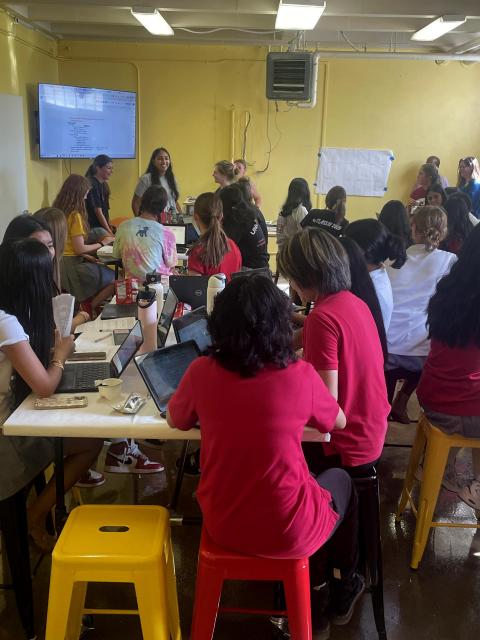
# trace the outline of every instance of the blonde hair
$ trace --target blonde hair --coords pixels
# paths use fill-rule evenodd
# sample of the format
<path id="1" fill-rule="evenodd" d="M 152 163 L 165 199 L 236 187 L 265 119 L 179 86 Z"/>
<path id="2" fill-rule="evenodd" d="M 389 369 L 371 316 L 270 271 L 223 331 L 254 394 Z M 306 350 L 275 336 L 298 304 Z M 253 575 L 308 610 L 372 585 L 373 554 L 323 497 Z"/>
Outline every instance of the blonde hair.
<path id="1" fill-rule="evenodd" d="M 52 207 L 47 207 L 39 210 L 33 214 L 33 217 L 41 222 L 47 227 L 51 234 L 55 250 L 55 255 L 53 263 L 54 269 L 54 279 L 57 287 L 61 288 L 60 269 L 60 263 L 63 255 L 67 233 L 67 229 L 66 218 L 64 214 L 60 209 Z"/>
<path id="2" fill-rule="evenodd" d="M 215 167 L 219 173 L 225 176 L 230 182 L 234 181 L 236 176 L 235 172 L 235 168 L 234 164 L 226 160 L 221 160 L 215 164 Z"/>
<path id="3" fill-rule="evenodd" d="M 440 243 L 444 240 L 447 234 L 447 216 L 443 208 L 434 206 L 422 206 L 416 210 L 411 221 L 415 226 L 415 235 L 421 237 L 427 252 L 431 252 L 438 248 Z"/>
<path id="4" fill-rule="evenodd" d="M 71 213 L 76 212 L 80 213 L 86 229 L 89 230 L 88 220 L 86 212 L 85 197 L 90 189 L 90 182 L 84 177 L 76 174 L 72 174 L 66 179 L 52 205 L 53 207 L 61 210 L 67 219 Z"/>

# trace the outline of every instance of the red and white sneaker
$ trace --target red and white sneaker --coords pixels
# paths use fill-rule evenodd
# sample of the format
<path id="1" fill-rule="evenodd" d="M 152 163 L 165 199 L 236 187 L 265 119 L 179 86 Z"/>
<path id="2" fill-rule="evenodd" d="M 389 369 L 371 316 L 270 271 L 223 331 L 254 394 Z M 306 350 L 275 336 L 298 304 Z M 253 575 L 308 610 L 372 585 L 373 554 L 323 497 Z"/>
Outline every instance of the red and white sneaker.
<path id="1" fill-rule="evenodd" d="M 144 454 L 140 450 L 135 440 L 131 440 L 112 444 L 109 448 L 106 457 L 104 471 L 111 473 L 124 473 L 147 474 L 156 473 L 164 471 L 164 465 L 158 462 L 152 461 Z"/>
<path id="2" fill-rule="evenodd" d="M 81 488 L 92 488 L 102 486 L 106 482 L 105 478 L 103 474 L 92 469 L 89 469 L 86 473 L 82 475 L 76 483 L 75 486 Z"/>

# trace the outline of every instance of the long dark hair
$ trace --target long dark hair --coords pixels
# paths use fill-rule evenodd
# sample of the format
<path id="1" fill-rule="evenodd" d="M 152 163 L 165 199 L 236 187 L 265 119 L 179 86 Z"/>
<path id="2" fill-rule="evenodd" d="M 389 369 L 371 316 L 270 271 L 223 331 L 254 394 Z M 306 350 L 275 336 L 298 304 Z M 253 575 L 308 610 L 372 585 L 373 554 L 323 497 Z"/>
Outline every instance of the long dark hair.
<path id="1" fill-rule="evenodd" d="M 309 212 L 312 206 L 309 187 L 307 181 L 302 178 L 294 178 L 290 183 L 288 189 L 287 197 L 280 212 L 280 216 L 287 217 L 300 205 L 304 206 Z"/>
<path id="2" fill-rule="evenodd" d="M 12 219 L 8 225 L 4 233 L 3 242 L 10 242 L 17 240 L 25 239 L 32 235 L 33 233 L 41 231 L 46 231 L 50 233 L 50 231 L 48 227 L 40 221 L 28 214 L 21 214 Z"/>
<path id="3" fill-rule="evenodd" d="M 444 249 L 448 250 L 453 244 L 461 246 L 469 235 L 473 230 L 474 226 L 469 217 L 468 207 L 464 200 L 455 197 L 448 199 L 444 207 L 447 215 L 447 235 L 444 241 L 440 243 L 440 249 Z"/>
<path id="4" fill-rule="evenodd" d="M 242 377 L 251 377 L 269 365 L 282 370 L 297 359 L 292 344 L 293 333 L 290 322 L 291 314 L 291 303 L 285 294 L 268 278 L 262 275 L 240 276 L 231 281 L 215 299 L 214 307 L 208 321 L 208 328 L 212 338 L 212 355 L 225 369 L 239 373 Z"/>
<path id="5" fill-rule="evenodd" d="M 405 262 L 407 258 L 404 241 L 398 236 L 394 236 L 382 223 L 377 220 L 371 219 L 364 219 L 350 223 L 344 232 L 344 235 L 354 240 L 363 252 L 367 264 L 372 265 L 376 265 L 384 262 L 388 259 L 393 261 L 392 266 L 399 269 Z"/>
<path id="6" fill-rule="evenodd" d="M 52 303 L 52 293 L 54 289 L 52 260 L 48 249 L 41 243 L 34 239 L 27 239 L 0 244 L 0 309 L 7 313 L 15 316 L 28 336 L 31 347 L 43 365 L 47 367 L 50 360 L 50 350 L 53 344 L 54 332 L 54 325 Z M 30 388 L 19 375 L 15 373 L 15 383 L 14 398 L 16 407 L 29 394 Z"/>
<path id="7" fill-rule="evenodd" d="M 360 248 L 353 239 L 346 237 L 341 237 L 339 240 L 343 246 L 347 254 L 350 266 L 351 282 L 351 292 L 366 303 L 369 308 L 374 320 L 378 333 L 385 361 L 388 355 L 386 335 L 384 323 L 380 305 L 373 283 L 368 270 L 367 263 Z"/>
<path id="8" fill-rule="evenodd" d="M 398 200 L 389 200 L 383 207 L 377 219 L 393 234 L 400 237 L 404 242 L 407 248 L 412 244 L 411 229 L 407 212 L 404 204 Z"/>
<path id="9" fill-rule="evenodd" d="M 257 219 L 256 212 L 253 206 L 245 201 L 241 189 L 235 184 L 223 188 L 218 192 L 222 203 L 224 220 L 224 224 L 227 228 L 232 221 L 239 222 L 250 229 Z"/>
<path id="10" fill-rule="evenodd" d="M 200 237 L 195 246 L 200 246 L 199 258 L 201 263 L 208 267 L 218 267 L 229 250 L 228 240 L 226 235 L 222 228 L 221 224 L 223 216 L 222 204 L 218 196 L 210 191 L 199 195 L 196 199 L 194 206 L 194 212 L 199 218 L 202 224 L 208 228 Z"/>
<path id="11" fill-rule="evenodd" d="M 429 301 L 427 316 L 427 324 L 429 328 L 429 337 L 439 341 L 453 348 L 457 347 L 464 348 L 470 345 L 480 348 L 480 250 L 480 225 L 477 225 L 469 235 L 460 251 L 457 262 L 452 266 L 451 271 L 438 282 L 436 292 Z"/>
<path id="12" fill-rule="evenodd" d="M 89 180 L 90 184 L 92 184 L 92 180 L 96 177 L 97 169 L 102 168 L 108 164 L 113 162 L 112 158 L 105 154 L 100 154 L 95 157 L 93 161 L 89 166 L 84 176 Z M 103 182 L 102 186 L 106 196 L 110 196 L 110 188 L 107 182 Z"/>
<path id="13" fill-rule="evenodd" d="M 328 210 L 332 211 L 335 215 L 335 223 L 340 224 L 344 220 L 346 213 L 346 196 L 347 198 L 346 190 L 341 186 L 338 185 L 331 188 L 326 195 L 325 200 L 325 204 Z"/>
<path id="14" fill-rule="evenodd" d="M 171 160 L 171 156 L 167 149 L 163 147 L 160 147 L 155 149 L 152 153 L 149 163 L 145 172 L 146 174 L 150 174 L 151 178 L 151 185 L 160 185 L 160 175 L 155 163 L 156 157 L 162 152 L 166 153 L 170 159 L 170 163 L 165 173 L 165 177 L 173 197 L 176 202 L 180 194 L 179 193 L 174 174 Z"/>

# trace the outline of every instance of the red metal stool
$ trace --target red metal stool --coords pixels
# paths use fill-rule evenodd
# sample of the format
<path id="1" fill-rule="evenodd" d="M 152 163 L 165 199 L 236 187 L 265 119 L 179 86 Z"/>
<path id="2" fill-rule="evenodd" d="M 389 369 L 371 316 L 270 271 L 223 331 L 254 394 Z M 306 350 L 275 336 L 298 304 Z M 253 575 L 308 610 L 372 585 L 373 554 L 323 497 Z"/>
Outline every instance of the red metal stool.
<path id="1" fill-rule="evenodd" d="M 264 615 L 287 615 L 292 640 L 312 640 L 309 571 L 309 558 L 287 560 L 262 558 L 242 555 L 216 546 L 203 528 L 200 545 L 191 636 L 191 640 L 212 640 L 218 612 L 243 613 L 254 613 Z M 224 580 L 251 580 L 281 581 L 284 585 L 287 607 L 287 611 L 219 607 Z"/>

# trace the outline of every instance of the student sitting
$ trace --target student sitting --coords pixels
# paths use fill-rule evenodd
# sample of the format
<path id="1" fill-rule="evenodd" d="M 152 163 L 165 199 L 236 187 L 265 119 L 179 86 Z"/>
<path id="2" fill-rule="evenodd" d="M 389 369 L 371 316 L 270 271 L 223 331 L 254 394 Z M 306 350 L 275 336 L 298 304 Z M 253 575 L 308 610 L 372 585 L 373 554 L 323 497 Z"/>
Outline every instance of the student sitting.
<path id="1" fill-rule="evenodd" d="M 411 229 L 408 214 L 405 206 L 401 201 L 395 200 L 389 200 L 383 207 L 381 211 L 378 215 L 378 221 L 382 223 L 390 232 L 393 236 L 398 236 L 404 243 L 406 249 L 412 244 L 411 233 Z"/>
<path id="2" fill-rule="evenodd" d="M 279 248 L 292 236 L 301 229 L 301 223 L 312 207 L 309 188 L 306 180 L 302 178 L 294 178 L 289 185 L 286 201 L 283 205 L 277 220 L 277 227 L 276 232 L 277 244 Z"/>
<path id="3" fill-rule="evenodd" d="M 444 207 L 447 217 L 447 236 L 440 246 L 441 249 L 457 254 L 459 253 L 466 239 L 474 228 L 469 216 L 467 204 L 461 198 L 453 197 L 448 199 Z"/>
<path id="4" fill-rule="evenodd" d="M 85 199 L 90 189 L 90 185 L 87 179 L 78 175 L 72 174 L 65 180 L 52 206 L 64 212 L 67 224 L 67 235 L 64 252 L 61 264 L 61 280 L 62 288 L 76 298 L 79 303 L 86 303 L 95 311 L 99 304 L 107 298 L 113 296 L 114 286 L 114 272 L 98 262 L 93 254 L 101 247 L 113 241 L 113 236 L 105 236 L 97 242 L 89 243 L 87 237 L 89 230 L 85 206 Z"/>
<path id="5" fill-rule="evenodd" d="M 208 324 L 214 347 L 209 357 L 200 357 L 190 365 L 168 407 L 167 420 L 171 427 L 188 431 L 200 422 L 202 433 L 201 462 L 202 473 L 196 496 L 202 509 L 204 525 L 215 543 L 227 549 L 254 556 L 276 558 L 298 558 L 310 555 L 313 586 L 323 584 L 325 577 L 323 551 L 316 553 L 325 543 L 330 551 L 330 566 L 335 568 L 330 578 L 331 612 L 334 621 L 343 623 L 350 618 L 354 605 L 364 588 L 363 581 L 356 573 L 357 551 L 357 534 L 355 492 L 350 478 L 342 470 L 332 469 L 315 478 L 310 475 L 301 450 L 302 434 L 307 423 L 321 432 L 341 433 L 346 418 L 312 366 L 296 357 L 291 345 L 290 302 L 268 278 L 255 275 L 234 280 L 216 298 Z M 328 631 L 328 621 L 317 603 L 318 591 L 312 591 L 313 616 L 323 632 Z"/>
<path id="6" fill-rule="evenodd" d="M 392 235 L 384 225 L 375 219 L 365 219 L 352 222 L 345 231 L 346 236 L 354 240 L 363 252 L 378 299 L 382 312 L 385 331 L 389 328 L 393 307 L 393 297 L 391 283 L 384 263 L 388 260 L 392 261 L 390 265 L 398 270 L 405 262 L 407 258 L 404 242 L 397 236 Z"/>
<path id="7" fill-rule="evenodd" d="M 265 238 L 257 219 L 255 209 L 243 199 L 241 189 L 236 185 L 222 187 L 219 193 L 223 208 L 223 228 L 227 236 L 236 243 L 241 253 L 243 267 L 251 269 L 267 267 L 269 257 Z"/>
<path id="8" fill-rule="evenodd" d="M 333 221 L 340 226 L 344 230 L 350 224 L 346 218 L 346 203 L 347 195 L 345 189 L 341 186 L 334 186 L 327 192 L 325 199 L 325 206 L 333 215 Z"/>
<path id="9" fill-rule="evenodd" d="M 341 225 L 335 222 L 336 217 L 334 212 L 328 209 L 311 209 L 307 215 L 305 216 L 300 224 L 301 228 L 314 227 L 325 230 L 335 237 L 340 237 L 343 230 Z"/>
<path id="10" fill-rule="evenodd" d="M 251 181 L 248 177 L 242 177 L 237 180 L 235 184 L 239 187 L 242 193 L 243 198 L 247 203 L 252 204 L 256 214 L 256 218 L 262 230 L 266 242 L 268 247 L 268 230 L 265 218 L 263 214 L 255 200 L 253 196 L 253 189 Z"/>
<path id="11" fill-rule="evenodd" d="M 167 204 L 168 197 L 165 189 L 157 184 L 147 188 L 141 200 L 138 217 L 133 218 L 123 222 L 118 228 L 113 247 L 113 257 L 122 259 L 126 277 L 138 278 L 143 282 L 147 273 L 155 272 L 161 274 L 170 275 L 177 262 L 176 243 L 174 233 L 160 223 L 161 215 Z"/>
<path id="12" fill-rule="evenodd" d="M 419 208 L 414 214 L 412 222 L 412 232 L 414 243 L 407 251 L 407 261 L 399 270 L 387 265 L 387 269 L 391 283 L 394 303 L 392 316 L 387 335 L 389 357 L 386 366 L 386 374 L 389 399 L 392 402 L 398 378 L 406 381 L 393 401 L 391 416 L 393 420 L 407 424 L 410 422 L 407 412 L 407 403 L 417 385 L 430 346 L 426 326 L 426 311 L 429 299 L 433 295 L 438 281 L 449 272 L 456 259 L 455 255 L 438 249 L 447 232 L 447 217 L 442 208 L 425 206 Z"/>
<path id="13" fill-rule="evenodd" d="M 289 281 L 304 303 L 313 300 L 314 308 L 304 320 L 303 337 L 304 357 L 319 373 L 331 393 L 345 412 L 347 425 L 344 431 L 332 433 L 331 442 L 323 444 L 326 461 L 317 454 L 316 468 L 341 465 L 351 473 L 364 474 L 379 460 L 382 451 L 387 426 L 388 406 L 383 368 L 384 359 L 376 325 L 369 309 L 365 303 L 350 292 L 351 278 L 347 254 L 339 241 L 327 233 L 315 228 L 307 228 L 293 237 L 280 251 L 278 261 L 280 271 Z"/>
<path id="14" fill-rule="evenodd" d="M 54 287 L 51 257 L 47 248 L 35 238 L 21 241 L 3 243 L 0 247 L 0 424 L 5 421 L 13 407 L 17 407 L 31 391 L 41 397 L 47 397 L 54 393 L 60 381 L 65 360 L 73 352 L 73 336 L 61 338 L 57 332 L 54 337 L 54 325 L 51 299 Z M 26 486 L 51 463 L 54 457 L 54 444 L 52 438 L 0 436 L 0 455 L 2 462 L 0 474 L 0 499 L 8 498 Z M 101 449 L 102 441 L 85 438 L 64 440 L 65 462 L 65 491 L 71 487 L 96 459 Z M 52 552 L 55 540 L 45 529 L 45 518 L 55 504 L 55 485 L 53 478 L 28 510 L 29 533 L 32 539 L 42 552 Z"/>
<path id="15" fill-rule="evenodd" d="M 189 275 L 211 275 L 223 272 L 229 281 L 232 273 L 241 271 L 242 261 L 240 251 L 234 241 L 226 236 L 221 224 L 223 216 L 222 207 L 220 199 L 212 193 L 203 193 L 197 197 L 194 207 L 194 219 L 200 231 L 200 237 L 196 244 L 191 248 L 188 254 L 188 269 Z"/>

